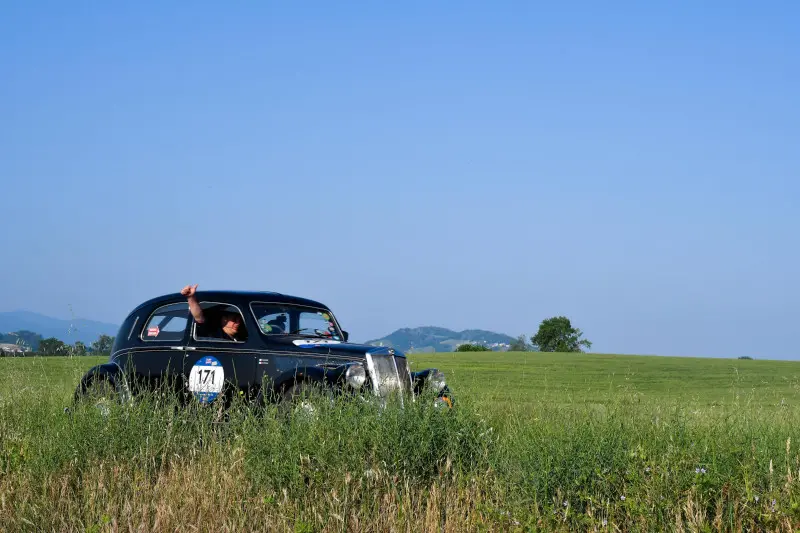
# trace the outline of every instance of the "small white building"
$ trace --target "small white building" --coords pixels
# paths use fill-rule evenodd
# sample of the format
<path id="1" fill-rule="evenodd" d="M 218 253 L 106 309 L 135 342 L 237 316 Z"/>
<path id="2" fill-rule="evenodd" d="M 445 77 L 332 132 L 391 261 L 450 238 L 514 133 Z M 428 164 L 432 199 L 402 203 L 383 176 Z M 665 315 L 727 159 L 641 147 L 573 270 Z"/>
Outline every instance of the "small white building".
<path id="1" fill-rule="evenodd" d="M 16 344 L 8 343 L 0 343 L 0 352 L 13 353 L 22 353 L 29 352 L 30 348 L 26 346 L 21 346 Z"/>

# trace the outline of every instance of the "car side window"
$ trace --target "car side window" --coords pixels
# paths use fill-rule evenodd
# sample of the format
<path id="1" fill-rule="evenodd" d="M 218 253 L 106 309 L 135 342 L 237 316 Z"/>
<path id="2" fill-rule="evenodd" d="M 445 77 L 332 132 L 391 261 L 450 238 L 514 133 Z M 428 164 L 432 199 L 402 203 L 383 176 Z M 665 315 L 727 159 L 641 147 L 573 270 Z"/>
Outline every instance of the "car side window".
<path id="1" fill-rule="evenodd" d="M 199 302 L 200 306 L 203 310 L 204 322 L 200 324 L 193 321 L 193 337 L 195 341 L 216 342 L 245 342 L 248 336 L 243 315 L 237 306 L 218 302 Z"/>
<path id="2" fill-rule="evenodd" d="M 189 308 L 187 303 L 176 303 L 159 307 L 151 314 L 149 318 L 144 324 L 139 337 L 144 341 L 179 342 L 183 340 L 186 329 L 189 322 Z"/>

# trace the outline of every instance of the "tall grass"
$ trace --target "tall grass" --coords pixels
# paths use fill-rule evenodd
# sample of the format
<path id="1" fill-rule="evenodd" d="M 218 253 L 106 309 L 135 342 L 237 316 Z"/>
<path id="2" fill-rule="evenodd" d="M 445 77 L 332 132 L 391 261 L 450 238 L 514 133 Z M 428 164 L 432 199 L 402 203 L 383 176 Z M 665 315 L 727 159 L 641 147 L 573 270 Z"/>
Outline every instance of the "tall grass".
<path id="1" fill-rule="evenodd" d="M 256 410 L 237 403 L 226 413 L 213 406 L 178 407 L 170 399 L 153 395 L 128 406 L 115 406 L 105 415 L 89 405 L 64 413 L 60 402 L 46 396 L 5 398 L 0 407 L 0 526 L 9 531 L 259 530 L 302 531 L 692 530 L 794 530 L 800 523 L 800 461 L 797 411 L 786 407 L 754 408 L 736 404 L 725 408 L 695 408 L 688 405 L 642 404 L 637 397 L 624 394 L 604 405 L 586 403 L 554 406 L 545 400 L 497 409 L 462 399 L 452 411 L 434 408 L 429 400 L 383 408 L 360 402 L 315 402 L 313 415 L 301 410 L 286 418 L 274 409 Z"/>

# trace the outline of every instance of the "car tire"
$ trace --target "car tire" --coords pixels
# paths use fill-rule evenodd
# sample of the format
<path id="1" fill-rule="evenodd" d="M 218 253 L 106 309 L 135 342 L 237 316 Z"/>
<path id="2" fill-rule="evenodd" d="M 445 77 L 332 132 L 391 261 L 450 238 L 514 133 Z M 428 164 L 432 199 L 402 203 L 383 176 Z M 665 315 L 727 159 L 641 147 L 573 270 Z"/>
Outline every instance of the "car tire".
<path id="1" fill-rule="evenodd" d="M 102 416 L 107 417 L 110 413 L 113 404 L 117 404 L 121 403 L 120 395 L 115 383 L 108 379 L 104 378 L 95 378 L 81 390 L 76 399 L 76 403 L 81 403 L 90 405 L 96 408 Z"/>
<path id="2" fill-rule="evenodd" d="M 331 398 L 330 391 L 326 390 L 319 382 L 310 381 L 297 382 L 285 389 L 280 399 L 278 407 L 280 413 L 285 416 L 290 416 L 299 414 L 314 415 L 317 408 L 313 405 L 320 397 Z"/>

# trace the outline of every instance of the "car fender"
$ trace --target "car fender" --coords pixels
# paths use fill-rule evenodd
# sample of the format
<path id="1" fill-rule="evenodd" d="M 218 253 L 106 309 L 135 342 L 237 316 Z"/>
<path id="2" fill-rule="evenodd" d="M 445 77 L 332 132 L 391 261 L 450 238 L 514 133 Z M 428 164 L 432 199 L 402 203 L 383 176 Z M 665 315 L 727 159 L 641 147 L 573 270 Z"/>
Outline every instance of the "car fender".
<path id="1" fill-rule="evenodd" d="M 424 389 L 426 381 L 430 375 L 436 372 L 440 372 L 438 368 L 430 368 L 414 372 L 410 372 L 412 380 L 413 390 L 414 394 L 418 395 L 422 393 Z M 446 384 L 438 393 L 438 397 L 451 396 L 449 387 Z"/>
<path id="2" fill-rule="evenodd" d="M 420 394 L 424 387 L 425 382 L 430 374 L 439 370 L 436 368 L 429 368 L 414 372 L 410 372 L 412 380 L 414 392 L 416 394 Z"/>
<path id="3" fill-rule="evenodd" d="M 122 368 L 115 362 L 109 362 L 91 368 L 83 375 L 74 394 L 74 400 L 79 400 L 82 395 L 86 393 L 88 387 L 94 382 L 99 379 L 103 379 L 107 380 L 114 385 L 115 389 L 121 393 L 125 394 L 129 391 L 126 377 Z"/>

